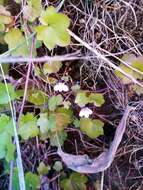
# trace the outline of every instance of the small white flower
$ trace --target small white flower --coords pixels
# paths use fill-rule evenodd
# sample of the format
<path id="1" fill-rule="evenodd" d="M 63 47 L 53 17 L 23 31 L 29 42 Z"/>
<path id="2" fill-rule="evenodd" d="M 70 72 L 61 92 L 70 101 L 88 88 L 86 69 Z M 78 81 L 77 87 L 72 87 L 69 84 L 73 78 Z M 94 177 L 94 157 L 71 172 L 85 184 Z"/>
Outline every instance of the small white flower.
<path id="1" fill-rule="evenodd" d="M 66 84 L 60 82 L 54 86 L 54 91 L 57 91 L 62 92 L 62 91 L 66 92 L 70 89 L 69 88 Z"/>
<path id="2" fill-rule="evenodd" d="M 81 109 L 79 113 L 79 116 L 82 117 L 89 118 L 89 116 L 94 112 L 92 110 L 87 107 L 85 107 Z"/>

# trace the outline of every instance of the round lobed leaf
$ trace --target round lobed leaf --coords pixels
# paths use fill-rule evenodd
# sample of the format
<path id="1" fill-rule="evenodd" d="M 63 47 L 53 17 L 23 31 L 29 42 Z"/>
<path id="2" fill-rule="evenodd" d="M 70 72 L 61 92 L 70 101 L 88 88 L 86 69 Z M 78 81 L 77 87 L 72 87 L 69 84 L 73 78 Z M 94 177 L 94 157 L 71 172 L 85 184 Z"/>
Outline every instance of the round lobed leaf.
<path id="1" fill-rule="evenodd" d="M 22 115 L 20 119 L 19 126 L 19 133 L 21 137 L 25 140 L 29 139 L 30 138 L 35 137 L 39 134 L 39 130 L 37 126 L 37 120 L 34 116 L 33 113 L 26 113 L 26 115 Z"/>
<path id="2" fill-rule="evenodd" d="M 41 25 L 36 27 L 35 30 L 37 33 L 37 39 L 43 41 L 46 47 L 50 50 L 52 50 L 55 46 L 56 45 L 62 46 L 66 46 L 70 44 L 70 36 L 67 31 L 67 29 L 69 26 L 70 22 L 69 18 L 65 15 L 61 13 L 57 13 L 55 8 L 53 7 L 49 7 L 44 11 L 42 11 L 41 16 L 39 19 L 41 23 Z"/>
<path id="3" fill-rule="evenodd" d="M 103 122 L 97 119 L 93 120 L 92 120 L 88 118 L 81 118 L 80 121 L 80 127 L 81 131 L 82 131 L 88 135 L 89 137 L 94 139 L 95 138 L 99 136 L 104 134 L 103 128 L 104 124 Z"/>
<path id="4" fill-rule="evenodd" d="M 12 100 L 11 101 L 15 99 L 16 98 L 16 94 L 14 90 L 14 87 L 10 84 L 9 83 L 7 84 L 8 90 L 10 96 L 10 100 L 9 99 L 8 93 L 7 92 L 6 85 L 4 83 L 0 82 L 0 104 L 6 104 L 10 102 L 8 101 Z"/>

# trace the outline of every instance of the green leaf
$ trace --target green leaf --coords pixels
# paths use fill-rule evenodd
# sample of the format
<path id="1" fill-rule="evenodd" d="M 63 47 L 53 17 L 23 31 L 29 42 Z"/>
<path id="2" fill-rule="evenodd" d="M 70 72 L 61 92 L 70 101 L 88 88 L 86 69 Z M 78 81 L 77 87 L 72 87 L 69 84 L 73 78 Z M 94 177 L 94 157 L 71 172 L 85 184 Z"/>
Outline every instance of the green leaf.
<path id="1" fill-rule="evenodd" d="M 70 42 L 70 36 L 67 31 L 67 27 L 68 28 L 70 23 L 69 18 L 65 15 L 61 13 L 57 13 L 55 8 L 51 6 L 52 7 L 48 7 L 45 11 L 42 11 L 40 19 L 39 19 L 42 25 L 36 27 L 35 29 L 37 33 L 37 39 L 43 41 L 46 47 L 50 50 L 54 48 L 56 44 L 57 45 L 62 46 L 67 46 Z"/>
<path id="2" fill-rule="evenodd" d="M 76 118 L 74 118 L 73 125 L 77 128 L 81 127 L 80 126 L 80 121 Z"/>
<path id="3" fill-rule="evenodd" d="M 88 102 L 88 96 L 87 98 L 86 92 L 80 92 L 78 93 L 77 93 L 75 101 L 76 105 L 77 104 L 81 107 L 85 106 Z"/>
<path id="4" fill-rule="evenodd" d="M 69 108 L 69 109 L 63 107 L 59 107 L 58 109 L 57 107 L 56 113 L 62 113 L 68 115 L 70 119 L 71 122 L 72 120 L 73 114 L 73 110 Z"/>
<path id="5" fill-rule="evenodd" d="M 40 126 L 40 136 L 41 140 L 46 140 L 44 139 L 50 138 L 50 141 L 52 146 L 55 146 L 58 144 L 57 141 L 55 134 L 55 132 L 57 133 L 58 131 L 59 138 L 61 143 L 61 145 L 67 136 L 67 134 L 65 133 L 59 133 L 62 132 L 64 128 L 68 126 L 72 121 L 72 114 L 71 110 L 68 110 L 64 108 L 60 108 L 55 111 L 57 112 L 46 114 L 48 113 L 41 113 L 39 119 L 37 121 L 37 126 Z M 56 142 L 56 145 L 55 144 Z"/>
<path id="6" fill-rule="evenodd" d="M 128 84 L 131 83 L 131 80 L 126 77 L 120 72 L 116 70 L 115 73 L 117 76 L 121 78 L 124 84 Z M 120 64 L 119 68 L 123 70 L 123 71 L 131 76 L 135 75 L 134 74 L 134 71 L 131 69 L 122 64 Z"/>
<path id="7" fill-rule="evenodd" d="M 66 189 L 71 190 L 86 190 L 86 183 L 88 179 L 87 178 L 87 177 L 78 173 L 72 173 L 69 178 L 63 179 L 60 183 L 60 187 L 64 189 L 62 190 L 68 190 Z"/>
<path id="8" fill-rule="evenodd" d="M 60 69 L 62 67 L 62 63 L 60 61 L 57 61 L 49 63 L 48 62 L 43 65 L 43 72 L 45 75 L 48 74 L 57 73 Z"/>
<path id="9" fill-rule="evenodd" d="M 16 167 L 13 169 L 13 173 L 12 182 L 13 188 L 11 189 L 18 190 L 19 190 L 19 182 L 18 173 L 18 169 Z"/>
<path id="10" fill-rule="evenodd" d="M 14 136 L 14 132 L 12 119 L 8 116 L 4 114 L 0 115 L 0 134 L 6 132 L 11 136 Z"/>
<path id="11" fill-rule="evenodd" d="M 58 172 L 60 172 L 63 168 L 62 163 L 60 161 L 56 161 L 53 166 L 53 169 L 57 171 Z"/>
<path id="12" fill-rule="evenodd" d="M 143 88 L 136 84 L 134 84 L 133 86 L 132 84 L 132 89 L 135 93 L 136 92 L 137 95 L 142 95 L 143 93 Z"/>
<path id="13" fill-rule="evenodd" d="M 6 34 L 4 38 L 5 41 L 8 45 L 9 50 L 12 50 L 11 54 L 14 56 L 29 56 L 29 46 L 28 48 L 26 40 L 22 33 L 20 29 L 16 28 L 14 28 L 12 29 L 8 32 Z"/>
<path id="14" fill-rule="evenodd" d="M 80 127 L 81 131 L 85 132 L 89 137 L 94 139 L 95 138 L 99 136 L 104 134 L 103 128 L 104 124 L 103 122 L 97 119 L 93 120 L 92 120 L 88 118 L 81 118 L 80 121 Z"/>
<path id="15" fill-rule="evenodd" d="M 7 143 L 6 149 L 7 151 L 6 155 L 6 159 L 8 162 L 12 160 L 14 160 L 14 159 L 15 145 L 13 144 L 11 138 L 9 139 L 9 143 Z"/>
<path id="16" fill-rule="evenodd" d="M 13 0 L 18 4 L 22 3 L 21 2 L 21 0 Z"/>
<path id="17" fill-rule="evenodd" d="M 12 18 L 10 16 L 0 15 L 0 24 L 10 24 L 12 22 Z"/>
<path id="18" fill-rule="evenodd" d="M 1 5 L 3 4 L 0 4 L 0 24 L 2 24 L 7 25 L 11 23 L 12 21 L 13 20 L 10 12 L 5 9 L 7 8 Z"/>
<path id="19" fill-rule="evenodd" d="M 4 83 L 0 82 L 0 104 L 5 104 L 9 103 L 9 97 L 7 93 L 6 85 Z M 16 94 L 12 85 L 11 84 L 7 84 L 8 90 L 10 97 L 10 99 L 11 101 L 15 99 L 16 98 Z"/>
<path id="20" fill-rule="evenodd" d="M 71 103 L 70 101 L 63 101 L 63 105 L 65 109 L 70 109 Z"/>
<path id="21" fill-rule="evenodd" d="M 19 133 L 24 140 L 26 140 L 33 137 L 37 136 L 39 134 L 39 130 L 37 126 L 37 120 L 34 116 L 33 113 L 26 113 L 26 115 L 22 115 L 20 119 L 19 128 Z"/>
<path id="22" fill-rule="evenodd" d="M 91 93 L 88 98 L 89 103 L 93 103 L 96 107 L 99 107 L 104 104 L 105 100 L 104 101 L 104 96 L 102 94 L 98 93 Z"/>
<path id="23" fill-rule="evenodd" d="M 71 88 L 74 93 L 77 93 L 80 89 L 80 85 L 76 84 L 71 87 Z"/>
<path id="24" fill-rule="evenodd" d="M 45 77 L 47 78 L 43 81 L 51 85 L 56 84 L 58 80 L 54 77 Z"/>
<path id="25" fill-rule="evenodd" d="M 0 159 L 4 158 L 7 160 L 5 161 L 11 162 L 9 161 L 14 160 L 14 155 L 15 147 L 12 143 L 12 140 L 10 135 L 6 132 L 2 133 L 0 135 Z"/>
<path id="26" fill-rule="evenodd" d="M 104 104 L 105 101 L 103 95 L 100 93 L 91 93 L 87 91 L 83 92 L 85 91 L 80 91 L 82 92 L 78 92 L 76 96 L 75 103 L 79 105 L 80 107 L 84 107 L 85 105 L 89 103 L 93 103 L 96 107 L 100 107 L 103 103 Z"/>
<path id="27" fill-rule="evenodd" d="M 50 98 L 49 99 L 48 106 L 49 104 L 49 109 L 50 111 L 54 111 L 57 107 L 57 106 L 62 105 L 63 101 L 63 99 L 61 95 L 56 95 L 58 96 L 53 96 Z"/>
<path id="28" fill-rule="evenodd" d="M 49 125 L 49 127 L 51 131 L 56 129 L 56 120 L 55 115 L 51 114 L 50 116 L 49 114 L 49 121 L 48 119 Z"/>
<path id="29" fill-rule="evenodd" d="M 3 63 L 1 64 L 5 75 L 8 75 L 9 73 L 9 71 L 10 63 Z M 1 71 L 0 69 L 0 73 L 3 73 Z"/>
<path id="30" fill-rule="evenodd" d="M 143 72 L 143 56 L 136 57 L 136 56 L 131 54 L 127 54 L 123 56 L 122 59 L 124 61 L 125 61 L 131 66 L 141 72 Z M 125 72 L 131 76 L 136 79 L 140 79 L 141 80 L 143 79 L 143 75 L 140 74 L 130 68 L 129 68 L 123 64 L 122 63 L 119 65 L 119 69 L 120 68 Z M 115 73 L 117 76 L 121 78 L 124 84 L 128 84 L 131 83 L 131 80 L 124 76 L 123 74 L 116 70 Z"/>
<path id="31" fill-rule="evenodd" d="M 5 158 L 9 163 L 9 161 L 14 160 L 15 145 L 12 142 L 12 136 L 14 136 L 13 125 L 12 119 L 8 116 L 3 114 L 4 115 L 0 115 L 0 159 Z"/>
<path id="32" fill-rule="evenodd" d="M 0 5 L 4 5 L 4 0 L 0 0 Z"/>
<path id="33" fill-rule="evenodd" d="M 5 30 L 5 25 L 1 23 L 0 24 L 0 32 L 4 32 Z"/>
<path id="34" fill-rule="evenodd" d="M 54 129 L 56 128 L 56 124 L 55 115 L 51 115 L 48 117 L 47 113 L 42 113 L 41 112 L 40 117 L 37 121 L 37 125 L 40 126 L 40 136 L 41 140 L 45 140 L 45 139 L 49 138 L 50 132 Z"/>
<path id="35" fill-rule="evenodd" d="M 40 126 L 40 132 L 44 134 L 45 133 L 49 132 L 49 122 L 47 113 L 41 113 L 40 116 L 37 121 L 37 125 Z"/>
<path id="36" fill-rule="evenodd" d="M 62 76 L 61 79 L 63 81 L 66 83 L 70 80 L 70 76 L 66 75 L 67 76 Z"/>
<path id="37" fill-rule="evenodd" d="M 61 13 L 57 13 L 56 9 L 52 6 L 48 7 L 45 11 L 42 11 L 40 19 L 39 19 L 42 24 L 45 25 L 51 25 L 53 27 L 57 28 L 62 31 L 66 30 L 69 26 L 70 25 L 70 21 L 68 17 L 65 15 Z"/>
<path id="38" fill-rule="evenodd" d="M 27 172 L 25 176 L 26 190 L 34 190 L 39 189 L 40 185 L 40 177 L 38 175 L 31 173 L 33 172 L 28 172 L 28 174 Z"/>
<path id="39" fill-rule="evenodd" d="M 33 104 L 38 106 L 39 105 L 43 105 L 47 103 L 48 101 L 48 97 L 45 93 L 40 90 L 36 89 L 38 90 L 34 90 L 30 89 L 32 90 L 28 90 L 28 94 L 27 99 L 30 103 L 34 103 Z"/>
<path id="40" fill-rule="evenodd" d="M 36 49 L 41 47 L 42 46 L 42 42 L 37 40 L 36 39 L 35 45 Z"/>
<path id="41" fill-rule="evenodd" d="M 24 6 L 23 10 L 24 18 L 30 21 L 31 22 L 32 22 L 37 18 L 40 16 L 42 9 L 41 0 L 28 0 L 27 3 L 29 5 Z"/>
<path id="42" fill-rule="evenodd" d="M 4 33 L 1 31 L 0 32 L 0 40 L 1 48 L 3 46 L 4 48 L 5 44 L 4 37 Z M 3 26 L 1 26 L 1 28 L 2 30 Z"/>
<path id="43" fill-rule="evenodd" d="M 9 135 L 7 133 L 4 133 L 0 134 L 0 159 L 7 157 L 6 156 L 7 142 L 8 141 L 9 143 Z"/>
<path id="44" fill-rule="evenodd" d="M 19 99 L 24 96 L 24 89 L 19 89 L 15 91 L 16 95 L 16 98 Z"/>
<path id="45" fill-rule="evenodd" d="M 53 133 L 50 137 L 50 145 L 53 146 L 59 147 L 59 143 L 61 146 L 65 143 L 64 142 L 67 138 L 67 133 L 65 131 L 61 131 L 55 134 Z"/>
<path id="46" fill-rule="evenodd" d="M 137 58 L 133 59 L 132 64 L 133 67 L 142 72 L 143 72 L 143 56 L 138 56 L 140 57 L 135 57 Z M 142 77 L 143 79 L 143 76 Z"/>
<path id="47" fill-rule="evenodd" d="M 51 167 L 47 167 L 44 163 L 45 162 L 40 162 L 40 163 L 37 169 L 39 175 L 45 175 L 49 172 L 50 168 Z"/>

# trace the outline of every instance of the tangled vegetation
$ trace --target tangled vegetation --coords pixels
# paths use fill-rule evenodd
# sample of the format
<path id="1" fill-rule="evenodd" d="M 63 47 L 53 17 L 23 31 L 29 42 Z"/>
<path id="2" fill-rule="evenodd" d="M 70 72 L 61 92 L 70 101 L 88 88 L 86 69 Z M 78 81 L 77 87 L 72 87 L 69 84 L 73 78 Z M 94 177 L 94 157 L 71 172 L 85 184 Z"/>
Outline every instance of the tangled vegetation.
<path id="1" fill-rule="evenodd" d="M 129 1 L 125 0 L 114 1 L 110 0 L 93 0 L 69 1 L 63 0 L 59 1 L 37 0 L 0 0 L 0 169 L 0 189 L 17 190 L 34 190 L 38 189 L 45 190 L 93 190 L 113 189 L 125 190 L 142 189 L 142 157 L 143 115 L 142 97 L 143 91 L 143 55 L 142 34 L 143 22 L 139 22 L 143 15 L 143 3 L 136 0 Z M 93 159 L 97 156 L 97 162 L 100 155 L 106 166 L 102 168 L 101 174 L 97 172 L 78 172 L 77 166 L 86 165 L 85 160 L 91 165 Z M 133 108 L 125 117 L 127 107 Z M 63 156 L 58 153 L 63 150 L 69 154 L 62 152 Z M 114 154 L 109 151 L 115 149 Z M 133 179 L 139 179 L 135 183 Z M 109 149 L 108 157 L 106 154 Z"/>

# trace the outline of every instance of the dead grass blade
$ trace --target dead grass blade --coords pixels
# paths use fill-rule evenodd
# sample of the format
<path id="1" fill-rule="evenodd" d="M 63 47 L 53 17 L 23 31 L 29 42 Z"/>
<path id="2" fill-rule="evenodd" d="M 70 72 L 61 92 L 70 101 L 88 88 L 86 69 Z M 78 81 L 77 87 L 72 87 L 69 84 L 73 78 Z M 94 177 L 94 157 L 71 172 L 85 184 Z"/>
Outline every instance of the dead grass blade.
<path id="1" fill-rule="evenodd" d="M 96 173 L 104 171 L 108 168 L 109 168 L 113 161 L 117 150 L 119 145 L 121 141 L 126 128 L 126 122 L 130 112 L 133 110 L 133 107 L 127 107 L 121 120 L 116 130 L 115 134 L 114 139 L 109 148 L 109 149 L 106 150 L 96 158 L 92 160 L 86 155 L 75 155 L 64 153 L 60 147 L 58 150 L 58 155 L 62 158 L 63 162 L 67 165 L 67 167 L 77 172 L 82 173 Z"/>
<path id="2" fill-rule="evenodd" d="M 119 67 L 117 66 L 113 63 L 107 58 L 103 55 L 96 49 L 91 46 L 80 38 L 78 36 L 68 29 L 69 34 L 77 41 L 80 43 L 90 51 L 97 56 L 97 58 L 101 59 L 101 60 L 107 64 L 112 68 L 120 72 L 134 83 L 142 87 L 143 89 L 143 85 L 133 77 L 129 74 L 124 71 Z M 126 66 L 128 66 L 127 64 Z"/>
<path id="3" fill-rule="evenodd" d="M 16 162 L 18 171 L 19 183 L 19 189 L 22 190 L 26 190 L 25 183 L 24 175 L 24 171 L 22 161 L 20 146 L 18 135 L 16 123 L 15 115 L 14 111 L 15 112 L 13 107 L 12 104 L 8 88 L 7 83 L 3 69 L 1 62 L 0 64 L 0 69 L 2 73 L 3 78 L 7 93 L 9 100 L 9 102 L 11 113 L 13 126 L 14 134 L 15 141 L 17 154 Z M 9 189 L 11 188 L 9 185 Z"/>

